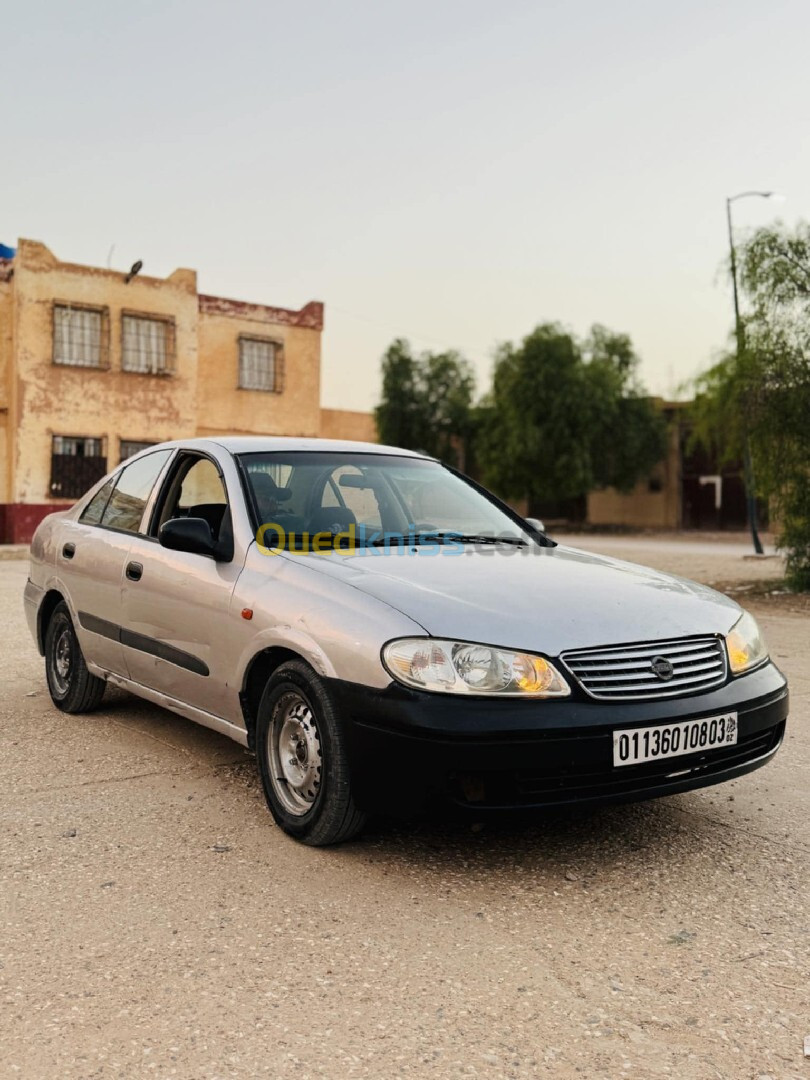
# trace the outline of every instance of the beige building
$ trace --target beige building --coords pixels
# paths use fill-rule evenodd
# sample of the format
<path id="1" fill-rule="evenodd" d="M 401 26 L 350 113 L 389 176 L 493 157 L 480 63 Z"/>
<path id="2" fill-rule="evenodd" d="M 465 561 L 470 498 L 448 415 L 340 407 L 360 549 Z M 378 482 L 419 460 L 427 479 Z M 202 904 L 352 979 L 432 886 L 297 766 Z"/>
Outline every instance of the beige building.
<path id="1" fill-rule="evenodd" d="M 587 522 L 594 527 L 621 527 L 635 529 L 741 530 L 747 527 L 748 511 L 743 464 L 738 461 L 723 461 L 710 451 L 693 441 L 689 402 L 668 402 L 657 399 L 656 403 L 667 419 L 668 443 L 666 457 L 627 494 L 611 488 L 590 492 L 587 497 Z M 760 524 L 767 528 L 768 510 L 766 502 L 757 500 L 757 513 Z"/>
<path id="2" fill-rule="evenodd" d="M 298 311 L 198 294 L 195 270 L 179 269 L 164 279 L 61 262 L 41 243 L 21 239 L 13 259 L 0 260 L 0 542 L 25 542 L 45 513 L 73 501 L 115 464 L 150 443 L 192 435 L 267 434 L 376 439 L 371 414 L 320 409 L 320 375 L 323 304 L 311 301 Z"/>
<path id="3" fill-rule="evenodd" d="M 677 529 L 683 526 L 682 499 L 682 453 L 683 433 L 681 420 L 684 404 L 675 402 L 659 401 L 655 402 L 667 419 L 667 456 L 654 468 L 649 476 L 639 481 L 630 492 L 622 492 L 612 487 L 591 491 L 587 497 L 587 522 L 592 526 L 650 529 Z"/>

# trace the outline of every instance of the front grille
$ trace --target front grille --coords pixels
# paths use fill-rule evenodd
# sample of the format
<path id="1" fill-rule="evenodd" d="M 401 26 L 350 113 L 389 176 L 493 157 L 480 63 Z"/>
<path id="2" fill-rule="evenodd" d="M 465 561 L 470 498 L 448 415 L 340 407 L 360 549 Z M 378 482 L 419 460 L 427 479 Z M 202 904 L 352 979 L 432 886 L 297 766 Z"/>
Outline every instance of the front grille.
<path id="1" fill-rule="evenodd" d="M 589 696 L 605 700 L 627 700 L 682 696 L 703 691 L 722 684 L 726 677 L 726 653 L 721 640 L 717 636 L 653 642 L 563 653 L 560 659 Z M 655 666 L 663 673 L 656 674 Z"/>

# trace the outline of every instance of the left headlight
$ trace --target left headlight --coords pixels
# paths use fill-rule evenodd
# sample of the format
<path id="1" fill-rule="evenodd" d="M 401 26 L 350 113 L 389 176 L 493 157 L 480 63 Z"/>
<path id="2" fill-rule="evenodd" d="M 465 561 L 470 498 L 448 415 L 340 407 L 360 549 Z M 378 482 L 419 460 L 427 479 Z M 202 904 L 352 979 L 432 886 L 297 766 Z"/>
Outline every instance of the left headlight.
<path id="1" fill-rule="evenodd" d="M 768 650 L 755 618 L 748 612 L 744 612 L 740 618 L 726 637 L 726 644 L 731 672 L 735 675 L 739 675 L 759 665 L 768 659 Z"/>
<path id="2" fill-rule="evenodd" d="M 389 642 L 382 650 L 382 662 L 394 679 L 410 687 L 446 693 L 542 698 L 556 698 L 570 696 L 570 688 L 556 668 L 545 658 L 532 654 L 512 651 L 486 645 L 428 638 L 406 638 Z"/>

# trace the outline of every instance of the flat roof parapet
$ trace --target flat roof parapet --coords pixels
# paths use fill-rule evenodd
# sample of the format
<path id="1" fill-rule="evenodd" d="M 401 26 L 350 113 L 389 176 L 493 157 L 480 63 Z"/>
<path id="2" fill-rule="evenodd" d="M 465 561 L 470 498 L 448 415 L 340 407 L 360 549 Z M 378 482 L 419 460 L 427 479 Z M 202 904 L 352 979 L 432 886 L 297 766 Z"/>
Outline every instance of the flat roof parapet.
<path id="1" fill-rule="evenodd" d="M 247 320 L 285 325 L 322 331 L 324 322 L 324 304 L 318 301 L 311 301 L 298 310 L 289 309 L 201 294 L 199 294 L 199 311 L 204 314 L 219 315 Z"/>

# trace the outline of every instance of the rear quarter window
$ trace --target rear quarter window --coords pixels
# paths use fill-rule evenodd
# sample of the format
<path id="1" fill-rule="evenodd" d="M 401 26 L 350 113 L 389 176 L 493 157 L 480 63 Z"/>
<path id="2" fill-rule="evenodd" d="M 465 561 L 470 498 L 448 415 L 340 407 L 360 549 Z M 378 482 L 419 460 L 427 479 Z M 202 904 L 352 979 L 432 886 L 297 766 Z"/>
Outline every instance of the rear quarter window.
<path id="1" fill-rule="evenodd" d="M 158 478 L 172 451 L 167 449 L 149 454 L 124 467 L 118 475 L 117 482 L 109 498 L 101 520 L 103 526 L 130 532 L 138 532 L 140 527 L 146 505 Z"/>
<path id="2" fill-rule="evenodd" d="M 112 491 L 118 478 L 116 474 L 108 480 L 91 499 L 85 507 L 80 516 L 80 521 L 87 524 L 100 524 Z"/>

